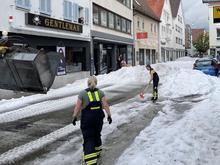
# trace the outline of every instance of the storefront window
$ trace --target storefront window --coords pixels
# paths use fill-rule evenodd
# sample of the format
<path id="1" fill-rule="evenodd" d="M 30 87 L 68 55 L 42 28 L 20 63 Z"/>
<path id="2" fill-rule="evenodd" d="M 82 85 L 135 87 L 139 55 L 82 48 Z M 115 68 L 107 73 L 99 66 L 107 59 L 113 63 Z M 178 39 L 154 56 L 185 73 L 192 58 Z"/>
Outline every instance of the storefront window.
<path id="1" fill-rule="evenodd" d="M 114 14 L 110 12 L 108 14 L 109 20 L 108 18 L 109 28 L 114 28 L 115 26 Z"/>
<path id="2" fill-rule="evenodd" d="M 117 16 L 116 17 L 116 28 L 117 30 L 121 30 L 121 17 Z"/>
<path id="3" fill-rule="evenodd" d="M 106 73 L 107 71 L 107 52 L 104 48 L 101 52 L 100 57 L 100 73 Z"/>
<path id="4" fill-rule="evenodd" d="M 130 44 L 127 48 L 127 64 L 132 65 L 132 48 L 133 48 Z"/>
<path id="5" fill-rule="evenodd" d="M 103 26 L 107 26 L 107 11 L 106 11 L 102 9 L 100 13 L 101 13 L 101 25 Z"/>
<path id="6" fill-rule="evenodd" d="M 122 19 L 122 31 L 125 32 L 126 32 L 126 20 L 124 19 Z"/>
<path id="7" fill-rule="evenodd" d="M 95 24 L 99 24 L 99 18 L 98 7 L 97 6 L 93 6 L 93 23 Z"/>

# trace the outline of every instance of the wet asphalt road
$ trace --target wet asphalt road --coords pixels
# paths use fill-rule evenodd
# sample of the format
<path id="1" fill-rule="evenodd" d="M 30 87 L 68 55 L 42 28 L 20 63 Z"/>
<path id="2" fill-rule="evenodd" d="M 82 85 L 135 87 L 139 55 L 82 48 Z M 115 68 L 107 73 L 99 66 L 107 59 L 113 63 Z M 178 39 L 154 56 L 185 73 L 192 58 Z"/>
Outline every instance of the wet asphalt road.
<path id="1" fill-rule="evenodd" d="M 61 109 L 58 111 L 45 114 L 28 118 L 23 119 L 13 122 L 0 124 L 0 154 L 1 154 L 15 147 L 20 146 L 29 142 L 37 139 L 50 133 L 71 123 L 72 117 L 72 111 L 74 107 L 74 106 L 65 109 Z M 133 97 L 139 93 L 137 92 L 141 89 L 140 88 L 139 86 L 133 86 L 133 90 L 115 89 L 117 90 L 106 89 L 105 93 L 108 99 L 109 104 L 112 105 L 119 103 Z"/>

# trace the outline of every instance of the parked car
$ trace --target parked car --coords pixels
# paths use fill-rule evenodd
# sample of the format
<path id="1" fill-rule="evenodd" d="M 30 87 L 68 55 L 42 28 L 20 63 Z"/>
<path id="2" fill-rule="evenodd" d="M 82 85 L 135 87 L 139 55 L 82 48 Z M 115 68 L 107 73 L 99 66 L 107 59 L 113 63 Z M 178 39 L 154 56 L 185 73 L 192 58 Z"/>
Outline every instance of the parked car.
<path id="1" fill-rule="evenodd" d="M 218 76 L 219 74 L 219 69 L 220 67 L 218 63 L 215 59 L 211 58 L 200 58 L 202 59 L 197 59 L 194 64 L 193 69 L 199 70 L 208 75 L 214 76 Z"/>

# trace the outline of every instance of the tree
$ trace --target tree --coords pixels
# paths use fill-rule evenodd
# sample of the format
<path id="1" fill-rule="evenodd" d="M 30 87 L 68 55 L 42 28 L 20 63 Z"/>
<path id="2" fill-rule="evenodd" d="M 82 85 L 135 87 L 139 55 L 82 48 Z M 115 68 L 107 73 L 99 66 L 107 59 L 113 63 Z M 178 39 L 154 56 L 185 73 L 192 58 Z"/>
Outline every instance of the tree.
<path id="1" fill-rule="evenodd" d="M 193 44 L 196 49 L 199 53 L 199 55 L 201 55 L 205 53 L 206 53 L 209 48 L 209 36 L 207 32 L 206 32 L 202 34 L 201 34 L 195 42 L 193 42 Z"/>

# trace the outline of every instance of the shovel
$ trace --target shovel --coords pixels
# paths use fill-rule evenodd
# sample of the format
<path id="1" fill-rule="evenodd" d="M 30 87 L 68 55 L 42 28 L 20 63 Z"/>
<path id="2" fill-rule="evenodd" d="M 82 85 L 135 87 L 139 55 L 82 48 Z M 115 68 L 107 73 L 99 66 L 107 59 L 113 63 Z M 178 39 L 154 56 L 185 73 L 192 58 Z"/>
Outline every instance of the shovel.
<path id="1" fill-rule="evenodd" d="M 143 100 L 144 99 L 144 95 L 145 89 L 146 91 L 149 87 L 149 83 L 143 90 L 142 89 L 139 95 L 140 99 Z"/>

